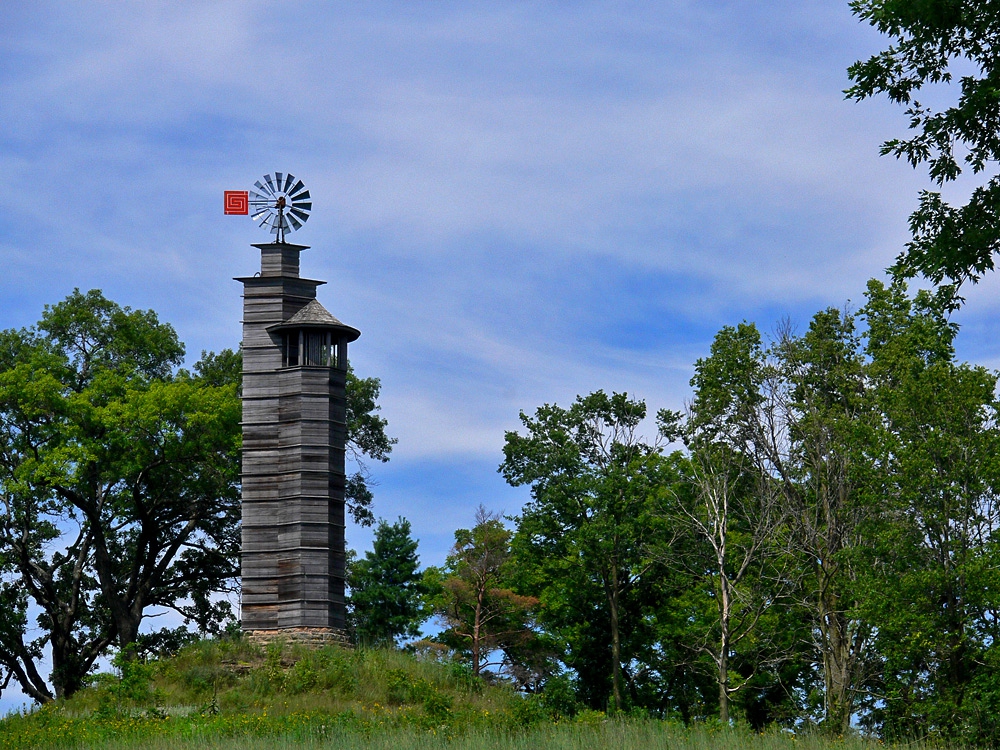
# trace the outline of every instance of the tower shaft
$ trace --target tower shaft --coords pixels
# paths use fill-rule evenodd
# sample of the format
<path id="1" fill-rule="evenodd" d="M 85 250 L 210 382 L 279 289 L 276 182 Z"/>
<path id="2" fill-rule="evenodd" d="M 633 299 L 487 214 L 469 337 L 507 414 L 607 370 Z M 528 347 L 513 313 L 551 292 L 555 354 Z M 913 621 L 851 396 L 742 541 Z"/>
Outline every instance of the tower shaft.
<path id="1" fill-rule="evenodd" d="M 261 274 L 236 279 L 243 283 L 242 559 L 242 629 L 258 639 L 342 637 L 345 626 L 345 558 L 344 537 L 347 343 L 360 334 L 336 320 L 316 302 L 316 289 L 325 282 L 299 278 L 299 253 L 306 247 L 284 243 L 253 245 L 261 250 Z"/>

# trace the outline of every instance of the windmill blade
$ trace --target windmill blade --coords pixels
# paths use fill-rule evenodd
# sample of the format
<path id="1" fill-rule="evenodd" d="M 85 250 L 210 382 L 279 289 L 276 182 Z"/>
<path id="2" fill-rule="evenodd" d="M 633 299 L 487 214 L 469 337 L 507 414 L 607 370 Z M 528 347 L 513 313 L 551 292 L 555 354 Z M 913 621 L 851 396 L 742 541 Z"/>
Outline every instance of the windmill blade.
<path id="1" fill-rule="evenodd" d="M 260 227 L 268 226 L 270 221 L 271 217 L 270 215 L 265 215 L 258 225 Z"/>
<path id="2" fill-rule="evenodd" d="M 294 207 L 290 208 L 290 214 L 297 216 L 303 223 L 308 220 L 309 215 L 305 212 L 301 211 Z"/>
<path id="3" fill-rule="evenodd" d="M 275 176 L 276 190 L 278 192 L 282 192 L 283 172 L 275 172 Z"/>
<path id="4" fill-rule="evenodd" d="M 276 192 L 276 191 L 272 182 L 272 178 L 270 174 L 265 174 L 264 179 L 268 186 L 270 192 L 273 196 Z"/>
<path id="5" fill-rule="evenodd" d="M 255 186 L 263 193 L 269 195 L 273 193 L 267 186 L 263 184 L 259 180 L 255 182 Z"/>
<path id="6" fill-rule="evenodd" d="M 296 195 L 291 196 L 291 200 L 294 202 L 298 202 L 303 200 L 307 200 L 312 199 L 308 190 L 304 190 L 304 191 Z"/>
<path id="7" fill-rule="evenodd" d="M 286 217 L 294 229 L 297 230 L 301 228 L 302 223 L 297 220 L 295 216 L 290 214 Z"/>
<path id="8" fill-rule="evenodd" d="M 289 187 L 293 182 L 295 178 L 291 173 L 287 173 L 285 183 L 283 188 L 283 192 L 287 194 L 289 193 Z"/>
<path id="9" fill-rule="evenodd" d="M 312 210 L 312 203 L 307 201 L 308 202 L 293 202 L 292 207 L 308 212 Z"/>
<path id="10" fill-rule="evenodd" d="M 270 203 L 271 202 L 263 201 L 250 201 L 250 207 L 254 214 L 259 213 L 273 209 Z"/>
<path id="11" fill-rule="evenodd" d="M 298 180 L 295 184 L 290 190 L 285 192 L 290 196 L 294 198 L 299 191 L 306 189 L 302 181 Z"/>

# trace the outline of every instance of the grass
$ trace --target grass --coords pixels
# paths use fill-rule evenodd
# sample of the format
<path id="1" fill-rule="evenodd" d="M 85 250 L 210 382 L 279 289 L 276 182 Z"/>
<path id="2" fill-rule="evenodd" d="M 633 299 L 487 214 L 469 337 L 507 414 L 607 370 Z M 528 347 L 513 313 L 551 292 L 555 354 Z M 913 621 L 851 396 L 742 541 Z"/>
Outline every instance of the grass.
<path id="1" fill-rule="evenodd" d="M 109 747 L 207 747 L 233 739 L 233 747 L 245 745 L 246 739 L 284 737 L 295 744 L 323 741 L 328 736 L 370 737 L 385 732 L 411 732 L 454 737 L 474 730 L 508 732 L 546 720 L 551 716 L 539 700 L 524 699 L 506 686 L 486 686 L 459 665 L 438 663 L 393 650 L 347 649 L 332 646 L 317 650 L 274 643 L 266 649 L 246 642 L 221 640 L 196 643 L 171 658 L 151 663 L 119 663 L 118 673 L 97 675 L 93 685 L 65 701 L 57 701 L 24 715 L 11 715 L 0 721 L 0 750 Z"/>
<path id="2" fill-rule="evenodd" d="M 484 685 L 463 668 L 388 650 L 327 648 L 315 650 L 273 644 L 266 649 L 239 641 L 205 641 L 187 648 L 174 657 L 151 663 L 121 663 L 116 674 L 97 675 L 93 685 L 66 701 L 54 702 L 27 714 L 14 714 L 0 720 L 0 750 L 92 749 L 97 750 L 176 750 L 214 748 L 229 750 L 284 750 L 294 748 L 431 750 L 439 748 L 453 750 L 594 750 L 605 747 L 627 750 L 875 750 L 877 744 L 857 738 L 832 741 L 778 732 L 762 735 L 719 727 L 685 728 L 672 723 L 642 719 L 610 720 L 600 712 L 582 711 L 569 718 L 537 698 L 525 698 L 505 686 Z"/>

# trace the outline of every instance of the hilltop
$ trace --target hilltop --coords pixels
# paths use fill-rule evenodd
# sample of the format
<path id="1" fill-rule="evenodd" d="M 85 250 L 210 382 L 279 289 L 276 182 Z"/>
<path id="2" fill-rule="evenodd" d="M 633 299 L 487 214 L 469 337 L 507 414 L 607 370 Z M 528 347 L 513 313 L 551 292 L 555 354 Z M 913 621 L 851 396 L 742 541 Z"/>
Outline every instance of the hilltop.
<path id="1" fill-rule="evenodd" d="M 96 748 L 178 750 L 185 748 L 244 748 L 271 750 L 298 748 L 460 748 L 502 750 L 525 748 L 596 748 L 698 750 L 713 748 L 760 750 L 826 749 L 830 744 L 818 736 L 800 738 L 781 732 L 763 735 L 711 725 L 687 729 L 677 724 L 635 716 L 612 721 L 601 712 L 577 709 L 572 701 L 521 695 L 505 684 L 488 684 L 475 677 L 464 666 L 395 650 L 329 647 L 316 650 L 280 644 L 263 647 L 238 640 L 207 640 L 188 646 L 172 657 L 146 662 L 119 663 L 115 672 L 95 675 L 91 685 L 68 700 L 53 702 L 27 714 L 14 714 L 0 720 L 0 750 Z M 876 745 L 856 737 L 836 741 L 837 750 L 862 750 Z"/>
<path id="2" fill-rule="evenodd" d="M 118 662 L 115 673 L 95 675 L 90 686 L 64 701 L 55 701 L 25 715 L 12 715 L 0 721 L 0 748 L 142 747 L 151 742 L 175 747 L 178 739 L 200 747 L 225 738 L 283 737 L 312 742 L 337 734 L 370 735 L 396 729 L 449 737 L 474 731 L 508 731 L 565 717 L 554 707 L 537 698 L 523 697 L 506 685 L 486 685 L 462 665 L 421 658 L 397 650 L 330 647 L 315 649 L 275 643 L 266 648 L 239 640 L 205 640 L 182 649 L 177 655 L 150 662 Z"/>

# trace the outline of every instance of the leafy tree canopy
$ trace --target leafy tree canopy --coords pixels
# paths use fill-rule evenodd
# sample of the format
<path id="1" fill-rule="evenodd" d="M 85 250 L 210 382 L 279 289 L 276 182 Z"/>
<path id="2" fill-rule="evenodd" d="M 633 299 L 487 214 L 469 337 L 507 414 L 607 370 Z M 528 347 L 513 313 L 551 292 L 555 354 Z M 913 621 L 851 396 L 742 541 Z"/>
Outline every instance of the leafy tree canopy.
<path id="1" fill-rule="evenodd" d="M 884 143 L 880 152 L 908 160 L 913 167 L 927 163 L 929 175 L 939 185 L 957 180 L 965 169 L 977 174 L 995 171 L 1000 152 L 1000 62 L 995 52 L 1000 46 L 1000 2 L 996 0 L 854 0 L 849 4 L 855 14 L 892 39 L 887 49 L 851 66 L 848 72 L 854 84 L 845 93 L 855 101 L 881 94 L 906 108 L 912 137 L 892 139 Z M 976 281 L 995 264 L 994 256 L 1000 248 L 1000 176 L 995 174 L 982 184 L 977 183 L 965 205 L 953 206 L 944 201 L 940 192 L 922 191 L 918 208 L 910 217 L 912 239 L 897 260 L 896 270 L 906 276 L 922 275 L 934 281 Z M 938 100 L 938 92 L 925 91 L 930 84 L 952 84 L 958 75 L 958 88 L 949 106 L 938 107 L 926 104 L 927 99 Z"/>
<path id="2" fill-rule="evenodd" d="M 228 604 L 215 595 L 234 587 L 239 566 L 240 352 L 204 353 L 191 370 L 179 369 L 185 350 L 171 325 L 160 322 L 155 313 L 119 306 L 96 291 L 75 292 L 62 302 L 45 308 L 37 327 L 0 332 L 0 685 L 15 680 L 26 694 L 41 702 L 77 691 L 96 659 L 111 646 L 134 651 L 138 646 L 140 625 L 149 607 L 173 608 L 204 632 L 215 632 L 230 615 Z M 377 415 L 378 379 L 348 376 L 348 441 L 355 457 L 386 461 L 394 441 L 385 434 L 386 421 Z M 349 503 L 355 519 L 371 521 L 371 491 L 363 463 L 352 481 Z M 49 680 L 37 671 L 46 649 L 50 650 L 53 670 Z"/>
<path id="3" fill-rule="evenodd" d="M 569 409 L 550 404 L 538 408 L 532 418 L 522 412 L 520 418 L 526 433 L 506 432 L 502 473 L 511 485 L 531 485 L 532 501 L 524 508 L 513 543 L 519 565 L 524 567 L 528 585 L 523 591 L 540 597 L 544 616 L 553 625 L 573 610 L 584 622 L 563 622 L 566 637 L 581 663 L 571 665 L 580 673 L 584 689 L 591 691 L 590 701 L 599 705 L 609 686 L 612 709 L 619 710 L 626 704 L 622 664 L 631 661 L 622 623 L 629 611 L 628 598 L 650 564 L 647 545 L 656 527 L 650 523 L 651 503 L 658 489 L 661 462 L 658 447 L 643 440 L 638 430 L 646 414 L 646 404 L 623 393 L 608 394 L 599 391 L 576 399 Z M 581 672 L 598 661 L 598 654 L 606 660 L 594 678 Z"/>
<path id="4" fill-rule="evenodd" d="M 238 552 L 240 409 L 236 383 L 219 366 L 230 354 L 205 359 L 194 372 L 175 371 L 185 352 L 172 327 L 159 321 L 155 313 L 120 307 L 97 292 L 75 292 L 61 303 L 46 308 L 37 329 L 0 332 L 0 564 L 3 573 L 2 596 L 12 605 L 0 611 L 0 662 L 30 696 L 43 701 L 53 696 L 35 666 L 45 644 L 51 646 L 55 695 L 74 692 L 97 657 L 112 643 L 124 648 L 135 642 L 145 610 L 152 606 L 170 607 L 210 630 L 226 612 L 208 598 L 235 577 Z M 26 643 L 28 600 L 40 609 L 37 623 L 42 635 Z M 217 370 L 211 384 L 197 372 Z"/>

